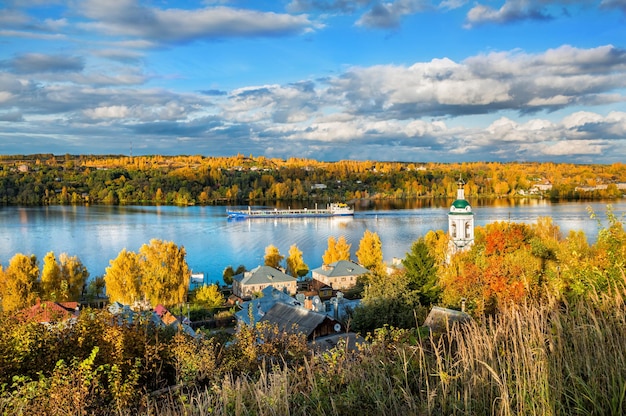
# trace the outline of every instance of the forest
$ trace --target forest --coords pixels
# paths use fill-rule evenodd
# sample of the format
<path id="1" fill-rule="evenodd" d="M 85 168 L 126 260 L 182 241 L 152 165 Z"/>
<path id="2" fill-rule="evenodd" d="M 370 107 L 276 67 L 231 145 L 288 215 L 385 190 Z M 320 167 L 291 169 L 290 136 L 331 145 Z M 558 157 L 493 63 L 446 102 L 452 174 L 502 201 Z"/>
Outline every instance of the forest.
<path id="1" fill-rule="evenodd" d="M 350 201 L 369 198 L 390 199 L 435 198 L 454 197 L 459 176 L 466 182 L 466 196 L 470 198 L 532 196 L 560 199 L 602 199 L 622 197 L 626 188 L 626 166 L 620 163 L 611 165 L 583 165 L 529 162 L 525 163 L 474 162 L 453 164 L 362 161 L 347 161 L 327 162 L 295 158 L 285 160 L 241 155 L 228 157 L 180 156 L 112 156 L 39 154 L 27 155 L 0 156 L 0 203 L 28 205 L 87 204 L 168 204 L 173 205 L 259 203 L 282 201 Z"/>

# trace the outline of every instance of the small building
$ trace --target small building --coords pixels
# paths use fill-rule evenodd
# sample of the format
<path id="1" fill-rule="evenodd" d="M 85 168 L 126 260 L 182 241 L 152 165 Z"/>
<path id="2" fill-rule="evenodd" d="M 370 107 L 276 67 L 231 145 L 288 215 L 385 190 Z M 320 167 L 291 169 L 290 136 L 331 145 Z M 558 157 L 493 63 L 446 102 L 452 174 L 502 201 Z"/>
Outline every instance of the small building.
<path id="1" fill-rule="evenodd" d="M 344 290 L 352 288 L 356 285 L 358 277 L 362 276 L 370 272 L 369 270 L 349 260 L 340 260 L 329 264 L 325 264 L 313 270 L 312 269 L 313 286 L 318 290 L 325 286 L 330 286 L 334 290 Z"/>
<path id="2" fill-rule="evenodd" d="M 296 299 L 280 290 L 276 289 L 271 286 L 269 286 L 261 291 L 262 295 L 259 297 L 241 304 L 241 310 L 236 312 L 235 316 L 238 322 L 248 325 L 250 325 L 252 321 L 257 322 L 261 320 L 267 311 L 268 311 L 277 303 L 283 303 L 294 306 L 302 306 L 302 303 Z"/>
<path id="3" fill-rule="evenodd" d="M 40 301 L 38 298 L 36 304 L 19 312 L 19 316 L 26 321 L 33 321 L 45 324 L 51 324 L 62 323 L 68 321 L 73 321 L 78 317 L 79 311 L 79 306 L 78 302 L 66 302 Z"/>
<path id="4" fill-rule="evenodd" d="M 288 333 L 292 333 L 296 332 L 305 334 L 308 341 L 325 336 L 340 333 L 345 331 L 342 324 L 324 314 L 311 311 L 301 307 L 289 305 L 282 303 L 276 303 L 262 317 L 261 322 L 268 322 L 276 325 L 281 330 Z"/>
<path id="5" fill-rule="evenodd" d="M 258 266 L 252 270 L 241 273 L 237 275 L 233 276 L 233 294 L 243 299 L 250 299 L 254 293 L 260 292 L 270 286 L 274 288 L 285 292 L 292 295 L 296 293 L 297 289 L 297 278 L 290 276 L 279 270 L 269 266 Z"/>

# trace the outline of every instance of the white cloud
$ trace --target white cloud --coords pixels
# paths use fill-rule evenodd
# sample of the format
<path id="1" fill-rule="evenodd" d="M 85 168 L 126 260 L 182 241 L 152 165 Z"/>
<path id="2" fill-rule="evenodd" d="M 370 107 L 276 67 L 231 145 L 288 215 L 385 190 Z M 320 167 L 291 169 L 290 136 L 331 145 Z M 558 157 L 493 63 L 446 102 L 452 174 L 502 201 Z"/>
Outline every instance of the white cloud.
<path id="1" fill-rule="evenodd" d="M 302 33 L 322 26 L 311 21 L 304 15 L 292 15 L 220 6 L 197 9 L 178 9 L 174 8 L 164 9 L 145 7 L 135 0 L 122 0 L 111 3 L 104 3 L 98 0 L 88 0 L 79 3 L 79 11 L 93 21 L 82 24 L 84 28 L 96 30 L 106 35 L 136 37 L 150 42 L 167 43 L 185 43 L 205 39 L 217 39 L 233 37 L 264 36 L 276 36 Z"/>

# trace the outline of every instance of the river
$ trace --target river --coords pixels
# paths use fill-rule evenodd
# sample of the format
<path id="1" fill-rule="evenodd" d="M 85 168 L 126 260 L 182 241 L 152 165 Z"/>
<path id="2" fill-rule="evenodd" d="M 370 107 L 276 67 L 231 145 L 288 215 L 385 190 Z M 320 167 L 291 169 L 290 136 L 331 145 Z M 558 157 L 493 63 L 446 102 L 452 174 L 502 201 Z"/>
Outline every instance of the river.
<path id="1" fill-rule="evenodd" d="M 250 269 L 262 263 L 266 246 L 274 244 L 286 256 L 290 246 L 295 243 L 303 253 L 304 260 L 310 268 L 319 267 L 330 236 L 344 236 L 351 245 L 353 258 L 365 230 L 376 232 L 381 238 L 385 261 L 404 256 L 414 241 L 431 230 L 447 230 L 447 212 L 450 201 L 417 200 L 419 201 L 381 202 L 362 201 L 356 206 L 354 218 L 264 219 L 229 221 L 225 215 L 226 207 L 206 206 L 177 207 L 173 206 L 80 206 L 0 207 L 0 262 L 5 268 L 14 253 L 36 254 L 41 264 L 46 253 L 50 251 L 78 256 L 93 277 L 103 275 L 110 260 L 115 258 L 123 248 L 137 252 L 142 245 L 155 238 L 173 242 L 186 248 L 188 264 L 193 271 L 205 273 L 207 282 L 221 282 L 222 270 L 231 264 L 234 268 L 241 264 Z M 533 223 L 540 217 L 552 217 L 565 236 L 571 230 L 583 230 L 591 243 L 597 238 L 597 221 L 590 218 L 587 208 L 591 207 L 606 225 L 606 206 L 611 204 L 616 215 L 621 218 L 626 211 L 626 199 L 604 202 L 553 202 L 535 199 L 471 201 L 475 214 L 476 226 L 496 221 Z"/>

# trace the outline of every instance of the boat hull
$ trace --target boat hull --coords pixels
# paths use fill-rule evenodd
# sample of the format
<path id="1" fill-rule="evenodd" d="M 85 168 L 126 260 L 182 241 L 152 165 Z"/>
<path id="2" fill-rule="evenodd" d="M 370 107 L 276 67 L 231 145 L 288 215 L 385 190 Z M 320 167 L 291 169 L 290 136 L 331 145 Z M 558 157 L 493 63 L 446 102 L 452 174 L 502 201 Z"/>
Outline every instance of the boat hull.
<path id="1" fill-rule="evenodd" d="M 354 215 L 354 210 L 348 207 L 344 204 L 331 204 L 328 208 L 324 209 L 271 209 L 253 210 L 249 208 L 248 210 L 227 210 L 227 215 L 229 219 L 242 219 L 265 218 L 305 218 L 328 217 L 348 217 Z"/>

